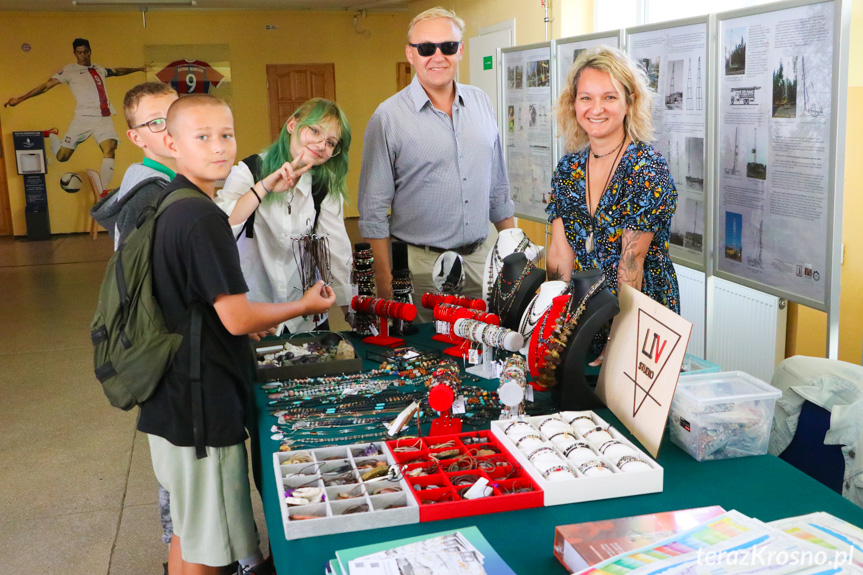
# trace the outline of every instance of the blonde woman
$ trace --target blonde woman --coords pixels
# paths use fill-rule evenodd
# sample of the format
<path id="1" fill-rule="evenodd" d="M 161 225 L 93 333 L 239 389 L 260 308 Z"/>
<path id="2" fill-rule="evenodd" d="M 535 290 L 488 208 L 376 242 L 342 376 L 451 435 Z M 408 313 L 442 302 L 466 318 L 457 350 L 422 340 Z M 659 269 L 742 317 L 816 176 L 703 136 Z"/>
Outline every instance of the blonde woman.
<path id="1" fill-rule="evenodd" d="M 620 282 L 631 285 L 672 310 L 679 313 L 679 288 L 668 250 L 671 218 L 677 205 L 677 192 L 665 159 L 648 143 L 652 138 L 651 100 L 646 75 L 618 50 L 601 46 L 582 52 L 574 63 L 559 101 L 557 120 L 569 153 L 562 157 L 553 176 L 551 197 L 547 210 L 552 227 L 552 240 L 548 255 L 549 279 L 569 280 L 573 270 L 602 269 L 612 290 L 616 293 Z"/>

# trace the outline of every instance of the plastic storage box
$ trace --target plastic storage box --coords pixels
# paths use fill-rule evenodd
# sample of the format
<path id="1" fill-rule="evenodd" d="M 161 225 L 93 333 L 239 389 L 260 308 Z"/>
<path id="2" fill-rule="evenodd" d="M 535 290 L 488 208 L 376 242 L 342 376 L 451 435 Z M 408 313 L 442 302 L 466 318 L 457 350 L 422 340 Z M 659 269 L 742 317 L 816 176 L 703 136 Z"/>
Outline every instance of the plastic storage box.
<path id="1" fill-rule="evenodd" d="M 699 461 L 766 454 L 776 399 L 781 396 L 781 392 L 768 384 L 743 372 L 735 371 L 710 374 L 681 376 L 672 402 L 670 431 L 672 441 Z"/>
<path id="2" fill-rule="evenodd" d="M 721 371 L 720 366 L 706 360 L 687 353 L 684 358 L 681 375 L 697 375 L 702 374 L 717 373 Z"/>

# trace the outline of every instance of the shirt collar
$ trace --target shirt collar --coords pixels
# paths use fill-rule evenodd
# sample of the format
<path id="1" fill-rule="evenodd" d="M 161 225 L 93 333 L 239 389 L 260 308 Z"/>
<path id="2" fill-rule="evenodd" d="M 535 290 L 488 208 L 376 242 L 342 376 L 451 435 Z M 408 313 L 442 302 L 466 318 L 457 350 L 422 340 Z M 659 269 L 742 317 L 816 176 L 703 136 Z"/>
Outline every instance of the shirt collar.
<path id="1" fill-rule="evenodd" d="M 176 172 L 167 167 L 160 163 L 147 157 L 145 157 L 142 163 L 143 166 L 150 168 L 166 175 L 172 180 L 176 177 Z"/>
<path id="2" fill-rule="evenodd" d="M 413 101 L 416 111 L 419 112 L 427 102 L 430 106 L 432 105 L 430 99 L 421 84 L 416 74 L 408 88 L 411 99 Z M 464 106 L 465 101 L 460 90 L 460 84 L 454 80 L 455 92 L 454 106 Z"/>

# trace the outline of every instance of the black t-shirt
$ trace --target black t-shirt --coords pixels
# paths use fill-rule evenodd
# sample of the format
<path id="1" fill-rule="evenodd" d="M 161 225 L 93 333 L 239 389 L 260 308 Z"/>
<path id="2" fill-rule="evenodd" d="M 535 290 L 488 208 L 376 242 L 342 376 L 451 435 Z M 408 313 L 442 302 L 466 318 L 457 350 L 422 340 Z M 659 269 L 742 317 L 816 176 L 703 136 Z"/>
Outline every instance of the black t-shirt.
<path id="1" fill-rule="evenodd" d="M 201 197 L 180 200 L 169 207 L 158 219 L 153 246 L 152 263 L 154 292 L 164 314 L 168 328 L 173 331 L 182 326 L 183 341 L 172 363 L 152 397 L 141 405 L 138 427 L 140 431 L 162 437 L 178 446 L 194 446 L 189 376 L 190 362 L 189 320 L 191 302 L 199 302 L 203 313 L 201 351 L 201 377 L 203 394 L 205 441 L 206 446 L 223 447 L 238 444 L 246 440 L 244 409 L 252 359 L 248 336 L 232 336 L 222 324 L 213 305 L 216 296 L 246 293 L 248 289 L 241 270 L 238 254 L 226 214 L 202 191 Z M 167 189 L 198 188 L 185 177 L 178 175 Z"/>

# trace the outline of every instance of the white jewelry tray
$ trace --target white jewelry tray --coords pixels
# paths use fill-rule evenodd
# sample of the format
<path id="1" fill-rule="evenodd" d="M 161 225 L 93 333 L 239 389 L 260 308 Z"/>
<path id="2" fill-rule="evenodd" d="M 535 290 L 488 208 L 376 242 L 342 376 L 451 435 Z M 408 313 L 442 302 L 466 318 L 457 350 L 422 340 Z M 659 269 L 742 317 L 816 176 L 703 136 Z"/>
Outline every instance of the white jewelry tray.
<path id="1" fill-rule="evenodd" d="M 351 445 L 273 453 L 275 476 L 286 539 L 288 540 L 415 523 L 419 523 L 419 508 L 406 481 L 402 478 L 397 481 L 379 480 L 362 481 L 357 468 L 357 461 L 386 461 L 388 467 L 396 463 L 382 442 L 372 442 L 379 454 L 367 456 L 361 454 L 370 444 Z M 285 489 L 302 487 L 318 487 L 324 490 L 325 498 L 324 502 L 296 506 L 285 503 Z M 350 484 L 326 486 L 323 481 L 337 474 L 327 472 L 348 466 L 353 477 Z M 344 511 L 356 505 L 368 505 L 368 511 L 343 515 Z M 295 456 L 307 456 L 312 459 L 309 463 L 286 463 Z M 398 487 L 400 492 L 374 495 L 375 491 L 387 487 Z M 338 494 L 348 492 L 363 495 L 347 499 L 340 499 Z M 299 519 L 298 516 L 313 516 L 320 516 L 312 519 Z M 401 507 L 388 509 L 393 504 Z"/>
<path id="2" fill-rule="evenodd" d="M 587 441 L 595 455 L 595 459 L 602 461 L 612 473 L 593 476 L 586 476 L 578 470 L 578 464 L 568 460 L 563 456 L 563 452 L 551 443 L 547 442 L 566 462 L 574 477 L 567 479 L 552 481 L 545 479 L 540 471 L 515 444 L 511 437 L 506 434 L 504 430 L 515 421 L 526 421 L 538 429 L 540 422 L 550 417 L 558 417 L 562 414 L 556 414 L 495 421 L 491 421 L 491 431 L 506 447 L 515 458 L 545 492 L 544 506 L 549 506 L 659 492 L 663 490 L 663 468 L 592 411 L 579 412 L 589 416 L 596 426 L 604 427 L 612 437 L 634 450 L 638 458 L 648 465 L 650 469 L 626 472 L 620 470 L 614 463 L 620 457 L 610 457 L 600 454 L 596 443 L 583 438 L 577 431 L 573 434 L 578 439 Z M 540 435 L 547 440 L 548 435 L 539 431 Z M 577 412 L 564 412 L 573 414 Z"/>

